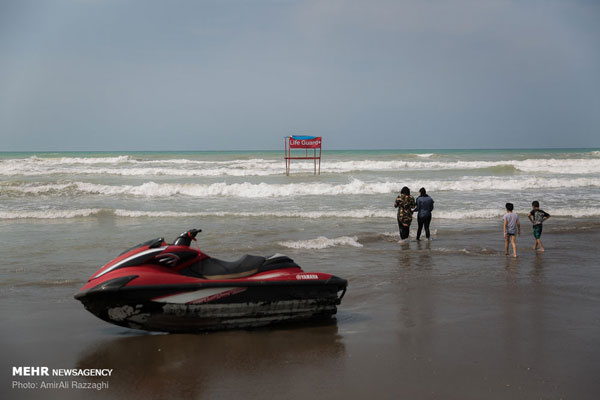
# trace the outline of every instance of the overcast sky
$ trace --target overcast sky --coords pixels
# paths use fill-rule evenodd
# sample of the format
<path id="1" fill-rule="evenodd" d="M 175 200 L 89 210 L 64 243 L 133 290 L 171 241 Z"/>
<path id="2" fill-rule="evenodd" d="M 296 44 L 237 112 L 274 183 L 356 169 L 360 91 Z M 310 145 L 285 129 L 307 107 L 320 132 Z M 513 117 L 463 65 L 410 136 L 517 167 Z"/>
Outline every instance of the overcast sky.
<path id="1" fill-rule="evenodd" d="M 286 134 L 323 135 L 325 149 L 386 149 L 600 147 L 600 2 L 571 0 L 346 1 L 342 0 L 304 1 L 234 1 L 0 0 L 0 151 L 133 150 L 228 150 L 281 149 Z"/>

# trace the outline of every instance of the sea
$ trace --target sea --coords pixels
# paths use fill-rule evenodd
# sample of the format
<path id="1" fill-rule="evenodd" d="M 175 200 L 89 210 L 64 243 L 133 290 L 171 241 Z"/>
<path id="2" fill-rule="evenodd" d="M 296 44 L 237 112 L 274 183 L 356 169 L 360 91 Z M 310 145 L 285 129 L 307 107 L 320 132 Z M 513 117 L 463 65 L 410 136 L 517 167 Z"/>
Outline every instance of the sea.
<path id="1" fill-rule="evenodd" d="M 11 388 L 10 366 L 46 365 L 52 368 L 115 368 L 110 388 L 93 395 L 105 398 L 239 398 L 267 398 L 263 391 L 275 390 L 291 398 L 351 398 L 403 396 L 407 398 L 596 398 L 600 391 L 594 372 L 600 369 L 600 321 L 597 316 L 600 299 L 597 243 L 600 238 L 600 148 L 582 149 L 410 150 L 324 150 L 318 175 L 313 161 L 292 160 L 289 177 L 286 173 L 283 151 L 73 152 L 0 153 L 0 239 L 3 247 L 0 268 L 0 344 L 3 350 L 1 398 L 47 398 L 49 392 Z M 214 257 L 232 261 L 246 254 L 287 254 L 307 271 L 328 272 L 348 279 L 350 285 L 332 325 L 194 335 L 154 335 L 109 325 L 86 312 L 73 296 L 95 271 L 127 247 L 161 236 L 169 242 L 190 228 L 203 229 L 197 240 L 201 250 Z M 416 198 L 422 186 L 434 200 L 431 241 L 416 241 L 416 217 L 408 241 L 400 244 L 394 199 L 405 185 Z M 501 223 L 507 201 L 513 203 L 521 221 L 522 235 L 517 239 L 519 258 L 505 257 Z M 544 253 L 534 252 L 528 213 L 534 200 L 552 217 L 544 223 Z M 54 398 L 80 398 L 80 390 L 52 391 Z M 341 385 L 338 392 L 326 392 L 331 378 Z M 507 395 L 510 385 L 521 387 L 519 394 Z M 140 383 L 149 376 L 153 383 L 149 389 Z M 199 381 L 189 374 L 196 370 L 203 375 Z"/>
<path id="2" fill-rule="evenodd" d="M 77 221 L 130 220 L 160 221 L 177 219 L 184 225 L 208 220 L 217 222 L 222 228 L 207 232 L 209 236 L 218 235 L 233 220 L 257 221 L 268 228 L 273 221 L 292 227 L 316 223 L 327 233 L 330 227 L 349 220 L 358 220 L 378 234 L 378 229 L 390 225 L 386 231 L 392 231 L 395 211 L 391 205 L 400 189 L 407 185 L 415 197 L 423 186 L 435 200 L 435 218 L 463 226 L 479 220 L 491 220 L 503 216 L 505 202 L 512 201 L 519 212 L 528 213 L 532 200 L 539 200 L 543 208 L 553 216 L 577 219 L 600 217 L 600 151 L 595 149 L 546 149 L 538 150 L 343 151 L 324 151 L 319 175 L 314 175 L 314 163 L 310 161 L 292 160 L 290 176 L 286 176 L 283 152 L 170 152 L 0 153 L 0 222 L 18 221 L 32 224 L 73 219 Z M 347 231 L 346 238 L 356 237 L 360 232 Z M 287 243 L 295 239 L 282 234 L 281 239 Z M 340 245 L 322 241 L 323 247 Z M 302 247 L 302 243 L 295 243 L 293 248 Z M 345 241 L 356 245 L 361 241 Z"/>

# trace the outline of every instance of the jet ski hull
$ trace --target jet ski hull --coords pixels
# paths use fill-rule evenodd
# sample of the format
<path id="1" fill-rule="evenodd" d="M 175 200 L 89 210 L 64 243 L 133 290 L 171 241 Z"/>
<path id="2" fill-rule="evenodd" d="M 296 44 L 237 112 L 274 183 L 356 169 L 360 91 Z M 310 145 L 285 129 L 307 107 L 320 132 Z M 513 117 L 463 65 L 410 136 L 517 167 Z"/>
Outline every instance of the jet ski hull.
<path id="1" fill-rule="evenodd" d="M 166 332 L 189 332 L 260 327 L 280 323 L 330 317 L 336 313 L 346 288 L 346 280 L 333 276 L 325 281 L 286 281 L 276 282 L 260 281 L 248 283 L 232 282 L 206 283 L 194 285 L 174 285 L 158 287 L 138 287 L 118 286 L 129 277 L 114 280 L 112 287 L 110 283 L 77 294 L 76 298 L 82 302 L 87 310 L 103 320 L 117 325 L 135 329 Z"/>

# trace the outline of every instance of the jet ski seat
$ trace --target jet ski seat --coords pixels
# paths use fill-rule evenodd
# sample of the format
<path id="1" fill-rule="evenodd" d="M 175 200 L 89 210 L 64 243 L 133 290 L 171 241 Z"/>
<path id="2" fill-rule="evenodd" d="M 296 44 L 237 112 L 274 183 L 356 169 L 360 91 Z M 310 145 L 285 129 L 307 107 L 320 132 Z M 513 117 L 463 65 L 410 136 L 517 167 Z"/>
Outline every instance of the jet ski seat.
<path id="1" fill-rule="evenodd" d="M 202 261 L 201 264 L 202 272 L 205 278 L 210 279 L 233 279 L 246 277 L 257 273 L 258 269 L 264 262 L 265 258 L 260 256 L 244 255 L 238 260 L 229 262 L 213 258 L 209 258 Z"/>
<path id="2" fill-rule="evenodd" d="M 231 262 L 212 258 L 205 259 L 181 271 L 182 275 L 205 278 L 206 279 L 234 279 L 247 277 L 257 273 L 276 269 L 287 268 L 300 268 L 293 260 L 286 256 L 280 254 L 276 254 L 267 258 L 261 256 L 245 255 L 239 259 Z"/>
<path id="3" fill-rule="evenodd" d="M 250 276 L 258 272 L 258 268 L 264 263 L 265 258 L 260 256 L 244 255 L 239 259 L 231 262 L 212 258 L 205 259 L 198 263 L 190 267 L 192 274 L 188 274 L 186 270 L 181 272 L 185 275 L 200 276 L 207 279 L 236 279 Z"/>

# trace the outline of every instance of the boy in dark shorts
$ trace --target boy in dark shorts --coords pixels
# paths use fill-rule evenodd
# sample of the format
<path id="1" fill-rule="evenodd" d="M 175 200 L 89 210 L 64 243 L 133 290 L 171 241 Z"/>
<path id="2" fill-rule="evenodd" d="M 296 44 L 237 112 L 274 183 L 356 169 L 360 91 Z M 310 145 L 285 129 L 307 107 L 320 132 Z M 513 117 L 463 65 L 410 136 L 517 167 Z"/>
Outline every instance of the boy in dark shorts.
<path id="1" fill-rule="evenodd" d="M 539 201 L 533 201 L 532 204 L 533 209 L 528 215 L 529 220 L 533 223 L 533 234 L 535 238 L 535 243 L 533 247 L 536 251 L 539 246 L 539 251 L 543 252 L 544 248 L 540 239 L 542 232 L 542 226 L 543 222 L 550 218 L 550 214 L 547 213 L 539 208 Z"/>
<path id="2" fill-rule="evenodd" d="M 505 254 L 508 255 L 509 253 L 509 241 L 511 242 L 513 251 L 513 257 L 517 258 L 516 238 L 516 234 L 520 235 L 520 224 L 518 214 L 513 212 L 514 206 L 512 203 L 506 203 L 505 207 L 507 212 L 503 217 L 504 222 L 503 227 L 505 242 Z"/>

